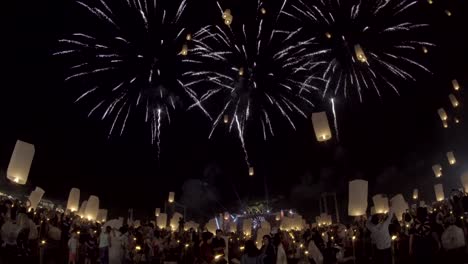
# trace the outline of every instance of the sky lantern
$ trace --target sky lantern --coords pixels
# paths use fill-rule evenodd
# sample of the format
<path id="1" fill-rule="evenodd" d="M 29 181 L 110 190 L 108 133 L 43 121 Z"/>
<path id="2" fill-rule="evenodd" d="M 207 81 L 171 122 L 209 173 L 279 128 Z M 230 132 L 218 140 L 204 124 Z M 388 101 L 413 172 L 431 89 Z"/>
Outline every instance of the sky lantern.
<path id="1" fill-rule="evenodd" d="M 422 48 L 423 53 L 426 54 L 428 53 L 428 48 L 424 46 Z"/>
<path id="2" fill-rule="evenodd" d="M 332 38 L 332 34 L 328 32 L 325 33 L 326 38 L 331 39 Z"/>
<path id="3" fill-rule="evenodd" d="M 468 172 L 466 172 L 462 174 L 461 179 L 461 180 L 465 193 L 468 193 Z"/>
<path id="4" fill-rule="evenodd" d="M 368 182 L 364 180 L 354 180 L 349 182 L 349 190 L 348 211 L 348 215 L 353 216 L 358 216 L 365 215 L 367 210 L 368 202 Z"/>
<path id="5" fill-rule="evenodd" d="M 186 36 L 186 40 L 189 41 L 193 40 L 192 39 L 192 36 L 189 32 Z"/>
<path id="6" fill-rule="evenodd" d="M 432 166 L 432 169 L 436 178 L 438 178 L 442 176 L 442 166 L 440 164 L 436 164 Z"/>
<path id="7" fill-rule="evenodd" d="M 392 209 L 399 221 L 402 221 L 403 215 L 409 208 L 408 204 L 405 200 L 402 194 L 398 194 L 392 198 L 391 198 L 390 202 L 391 200 Z"/>
<path id="8" fill-rule="evenodd" d="M 175 193 L 173 192 L 169 192 L 168 202 L 171 203 L 173 203 L 175 200 Z"/>
<path id="9" fill-rule="evenodd" d="M 183 218 L 182 214 L 181 214 L 177 212 L 175 212 L 172 217 L 170 221 L 170 226 L 173 232 L 174 231 L 175 231 L 179 229 L 179 222 L 181 218 Z"/>
<path id="10" fill-rule="evenodd" d="M 224 124 L 230 123 L 229 122 L 229 115 L 224 115 L 223 120 Z"/>
<path id="11" fill-rule="evenodd" d="M 367 62 L 367 58 L 362 48 L 359 44 L 355 44 L 357 45 L 354 45 L 354 48 L 356 57 L 360 62 L 365 63 Z"/>
<path id="12" fill-rule="evenodd" d="M 450 165 L 454 165 L 456 162 L 456 160 L 453 152 L 447 152 L 446 154 L 448 161 Z"/>
<path id="13" fill-rule="evenodd" d="M 229 212 L 224 212 L 224 219 L 225 221 L 229 220 L 230 215 Z"/>
<path id="14" fill-rule="evenodd" d="M 448 128 L 448 124 L 447 120 L 443 120 L 442 123 L 444 128 Z"/>
<path id="15" fill-rule="evenodd" d="M 249 167 L 249 176 L 254 176 L 255 173 L 254 168 L 255 167 Z"/>
<path id="16" fill-rule="evenodd" d="M 317 141 L 322 142 L 329 140 L 332 136 L 326 112 L 317 112 L 312 114 L 312 122 L 315 133 L 317 140 Z"/>
<path id="17" fill-rule="evenodd" d="M 414 200 L 417 200 L 419 195 L 418 189 L 414 189 L 413 191 L 413 195 L 412 196 Z"/>
<path id="18" fill-rule="evenodd" d="M 161 212 L 160 208 L 156 208 L 155 211 L 155 215 L 157 218 L 160 214 L 160 210 Z"/>
<path id="19" fill-rule="evenodd" d="M 24 142 L 20 140 L 17 140 L 16 144 L 11 157 L 10 162 L 7 169 L 7 177 L 9 180 L 22 185 L 26 184 L 28 177 L 32 161 L 35 153 L 35 149 L 34 145 Z"/>
<path id="20" fill-rule="evenodd" d="M 451 15 L 452 17 L 452 14 L 450 10 L 445 10 L 445 14 L 450 17 Z"/>
<path id="21" fill-rule="evenodd" d="M 99 210 L 99 199 L 97 196 L 91 195 L 87 201 L 87 203 L 85 209 L 84 216 L 86 219 L 95 221 L 98 220 L 97 218 Z"/>
<path id="22" fill-rule="evenodd" d="M 426 1 L 430 4 L 433 4 L 433 0 L 428 0 Z"/>
<path id="23" fill-rule="evenodd" d="M 249 237 L 250 236 L 252 232 L 253 220 L 249 218 L 245 218 L 242 223 L 242 231 L 245 235 Z"/>
<path id="24" fill-rule="evenodd" d="M 436 198 L 436 202 L 437 201 L 439 202 L 444 200 L 445 198 L 444 194 L 443 185 L 441 184 L 436 184 L 435 186 L 434 184 L 434 189 Z"/>
<path id="25" fill-rule="evenodd" d="M 84 216 L 85 218 L 85 211 L 87 204 L 87 200 L 86 200 L 84 201 L 83 201 L 79 209 L 78 214 L 79 216 L 83 218 Z"/>
<path id="26" fill-rule="evenodd" d="M 102 222 L 102 223 L 106 222 L 108 213 L 108 210 L 106 209 L 100 209 L 98 210 L 97 219 L 95 220 Z"/>
<path id="27" fill-rule="evenodd" d="M 163 213 L 160 213 L 160 215 L 156 217 L 156 222 L 157 226 L 161 229 L 166 229 L 167 225 L 167 214 Z"/>
<path id="28" fill-rule="evenodd" d="M 70 191 L 67 203 L 67 205 L 66 209 L 72 211 L 70 212 L 74 212 L 78 211 L 79 207 L 80 191 L 80 190 L 76 188 L 72 188 Z"/>
<path id="29" fill-rule="evenodd" d="M 455 96 L 456 95 L 450 94 L 449 97 L 449 99 L 453 107 L 456 108 L 459 106 L 459 102 Z"/>
<path id="30" fill-rule="evenodd" d="M 442 121 L 447 121 L 448 117 L 448 116 L 446 112 L 443 108 L 439 108 L 441 109 L 438 109 L 438 113 L 440 118 L 441 118 Z"/>
<path id="31" fill-rule="evenodd" d="M 260 10 L 263 15 L 267 14 L 266 13 L 266 9 L 262 7 Z"/>
<path id="32" fill-rule="evenodd" d="M 35 190 L 32 191 L 29 197 L 30 204 L 30 208 L 34 210 L 36 209 L 40 202 L 45 192 L 42 188 L 38 187 L 36 187 Z"/>
<path id="33" fill-rule="evenodd" d="M 228 26 L 230 26 L 232 23 L 233 17 L 231 13 L 231 10 L 230 9 L 226 9 L 223 13 L 222 17 L 224 21 L 224 23 Z"/>
<path id="34" fill-rule="evenodd" d="M 180 54 L 183 56 L 187 56 L 188 54 L 188 46 L 187 44 L 183 44 Z"/>
<path id="35" fill-rule="evenodd" d="M 460 86 L 457 80 L 455 79 L 453 80 L 452 81 L 452 85 L 455 91 L 458 91 L 460 88 Z"/>
<path id="36" fill-rule="evenodd" d="M 388 212 L 389 211 L 388 198 L 383 196 L 382 194 L 378 194 L 374 196 L 373 195 L 372 201 L 373 199 L 374 206 L 377 214 L 383 214 Z"/>

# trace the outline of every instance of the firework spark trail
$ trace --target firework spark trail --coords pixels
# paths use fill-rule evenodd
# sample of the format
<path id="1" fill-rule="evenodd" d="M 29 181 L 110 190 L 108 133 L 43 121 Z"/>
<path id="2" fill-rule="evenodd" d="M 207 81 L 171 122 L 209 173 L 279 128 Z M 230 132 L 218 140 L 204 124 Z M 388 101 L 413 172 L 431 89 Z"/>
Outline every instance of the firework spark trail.
<path id="1" fill-rule="evenodd" d="M 112 119 L 108 137 L 116 130 L 122 135 L 130 118 L 141 108 L 144 112 L 144 119 L 151 128 L 151 143 L 157 142 L 158 159 L 160 155 L 160 140 L 162 123 L 170 123 L 170 112 L 176 109 L 178 97 L 186 96 L 209 117 L 208 113 L 198 99 L 198 95 L 189 87 L 184 86 L 182 82 L 167 73 L 177 71 L 164 63 L 169 60 L 178 63 L 187 59 L 174 47 L 183 47 L 181 42 L 186 41 L 184 47 L 190 45 L 185 39 L 186 30 L 178 24 L 185 12 L 187 5 L 187 0 L 182 0 L 175 10 L 166 10 L 163 4 L 153 0 L 129 0 L 122 2 L 128 15 L 133 16 L 134 27 L 130 27 L 127 20 L 117 12 L 118 3 L 103 0 L 91 1 L 80 0 L 75 3 L 85 10 L 100 22 L 111 29 L 111 36 L 102 36 L 94 33 L 84 32 L 76 32 L 65 38 L 59 39 L 60 50 L 56 51 L 52 55 L 61 57 L 73 63 L 64 79 L 67 82 L 77 82 L 92 83 L 93 87 L 81 93 L 75 101 L 77 103 L 85 100 L 98 100 L 88 114 L 88 118 L 101 110 L 100 119 Z M 193 76 L 192 85 L 202 81 L 205 75 Z M 198 40 L 197 46 L 202 50 L 211 47 Z M 133 37 L 135 30 L 135 26 L 143 29 L 139 36 Z M 213 58 L 223 59 L 223 54 L 213 54 Z M 205 26 L 197 35 L 207 31 Z M 149 39 L 151 45 L 140 40 Z M 99 98 L 102 94 L 106 94 L 106 98 Z M 186 62 L 195 63 L 195 59 Z M 112 75 L 118 78 L 108 78 Z"/>
<path id="2" fill-rule="evenodd" d="M 322 77 L 327 80 L 323 90 L 323 97 L 330 96 L 336 97 L 342 92 L 345 98 L 356 93 L 362 102 L 364 90 L 372 89 L 381 97 L 380 87 L 390 87 L 398 94 L 395 84 L 400 80 L 415 81 L 416 71 L 432 74 L 430 70 L 416 60 L 418 54 L 408 54 L 405 50 L 419 51 L 424 47 L 436 46 L 432 43 L 411 39 L 421 35 L 413 33 L 430 25 L 413 21 L 414 16 L 407 13 L 418 6 L 418 1 L 412 0 L 381 0 L 374 3 L 358 0 L 341 1 L 326 1 L 314 2 L 299 0 L 295 0 L 292 4 L 282 12 L 288 18 L 300 23 L 302 37 L 306 37 L 309 32 L 320 32 L 321 28 L 329 29 L 329 32 L 322 32 L 327 38 L 318 38 L 305 46 L 311 54 L 307 57 L 312 61 L 304 65 L 311 72 L 322 71 Z M 329 61 L 325 64 L 313 64 L 317 61 Z M 311 26 L 313 30 L 305 30 Z M 384 14 L 386 19 L 381 21 Z"/>
<path id="3" fill-rule="evenodd" d="M 339 141 L 339 131 L 338 126 L 337 117 L 335 109 L 335 99 L 333 98 L 331 98 L 332 110 L 334 118 L 334 125 L 336 133 L 337 140 Z"/>

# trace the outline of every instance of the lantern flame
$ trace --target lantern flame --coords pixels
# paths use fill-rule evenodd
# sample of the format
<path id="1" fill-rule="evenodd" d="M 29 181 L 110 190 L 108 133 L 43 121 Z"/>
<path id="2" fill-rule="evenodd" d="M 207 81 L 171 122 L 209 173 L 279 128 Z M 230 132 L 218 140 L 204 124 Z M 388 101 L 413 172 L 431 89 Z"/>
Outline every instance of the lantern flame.
<path id="1" fill-rule="evenodd" d="M 357 44 L 354 46 L 355 52 L 356 57 L 360 62 L 365 63 L 367 62 L 367 58 L 362 48 L 359 44 Z"/>

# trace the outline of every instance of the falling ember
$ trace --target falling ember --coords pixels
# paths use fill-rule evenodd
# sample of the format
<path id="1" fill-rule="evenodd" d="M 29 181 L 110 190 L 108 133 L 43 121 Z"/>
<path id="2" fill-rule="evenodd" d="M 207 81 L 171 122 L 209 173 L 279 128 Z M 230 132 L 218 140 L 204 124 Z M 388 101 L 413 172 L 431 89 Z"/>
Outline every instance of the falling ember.
<path id="1" fill-rule="evenodd" d="M 325 36 L 329 39 L 333 38 L 332 37 L 331 33 L 327 32 L 326 31 Z"/>
<path id="2" fill-rule="evenodd" d="M 254 174 L 254 167 L 249 167 L 249 176 L 254 176 L 255 172 Z"/>
<path id="3" fill-rule="evenodd" d="M 356 56 L 356 57 L 360 62 L 365 63 L 367 62 L 367 58 L 362 48 L 359 44 L 356 44 L 354 47 L 355 52 Z"/>
<path id="4" fill-rule="evenodd" d="M 455 79 L 453 80 L 452 81 L 452 85 L 455 91 L 458 91 L 460 88 L 460 86 L 457 80 Z"/>

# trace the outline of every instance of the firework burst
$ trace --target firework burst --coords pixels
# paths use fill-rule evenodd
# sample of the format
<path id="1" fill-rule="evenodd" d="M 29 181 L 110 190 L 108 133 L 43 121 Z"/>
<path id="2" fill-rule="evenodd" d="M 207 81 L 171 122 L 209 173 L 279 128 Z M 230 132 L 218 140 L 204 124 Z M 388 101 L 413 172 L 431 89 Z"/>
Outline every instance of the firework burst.
<path id="1" fill-rule="evenodd" d="M 308 83 L 304 83 L 303 77 L 308 70 L 302 67 L 307 51 L 305 47 L 314 41 L 314 39 L 297 42 L 296 37 L 298 31 L 287 31 L 276 29 L 275 26 L 279 19 L 279 15 L 270 16 L 263 2 L 259 1 L 257 5 L 257 15 L 253 23 L 242 24 L 232 11 L 224 8 L 218 3 L 220 15 L 224 20 L 224 25 L 208 26 L 202 29 L 194 35 L 194 46 L 187 61 L 205 69 L 185 73 L 187 87 L 191 87 L 198 92 L 199 102 L 191 107 L 203 105 L 213 114 L 213 122 L 210 137 L 220 124 L 225 123 L 238 134 L 245 153 L 247 163 L 249 163 L 246 147 L 245 138 L 246 130 L 252 126 L 261 127 L 264 139 L 270 135 L 274 135 L 273 115 L 279 115 L 295 129 L 294 119 L 292 115 L 297 114 L 307 117 L 306 109 L 313 106 L 311 99 L 314 91 L 319 89 L 314 81 L 321 78 L 310 77 Z M 223 102 L 222 107 L 208 107 L 213 105 L 212 101 Z M 281 4 L 280 11 L 286 6 L 286 1 Z M 200 79 L 201 74 L 204 78 Z"/>
<path id="2" fill-rule="evenodd" d="M 315 34 L 318 41 L 308 47 L 317 56 L 309 56 L 309 62 L 303 66 L 315 72 L 319 72 L 326 83 L 322 92 L 323 97 L 332 94 L 331 96 L 343 95 L 347 97 L 352 94 L 357 94 L 361 102 L 364 89 L 373 89 L 380 97 L 382 87 L 391 88 L 394 92 L 399 93 L 397 86 L 403 81 L 414 81 L 416 72 L 431 72 L 427 68 L 417 61 L 425 48 L 434 44 L 419 40 L 417 32 L 428 26 L 427 24 L 417 23 L 407 20 L 414 17 L 409 12 L 422 1 L 408 0 L 322 0 L 318 1 L 302 0 L 293 0 L 296 1 L 281 13 L 294 19 L 304 26 L 303 35 Z"/>
<path id="3" fill-rule="evenodd" d="M 103 120 L 107 119 L 111 121 L 109 136 L 117 131 L 122 135 L 129 117 L 134 113 L 143 117 L 145 121 L 150 124 L 152 142 L 157 144 L 159 158 L 161 125 L 165 122 L 170 123 L 171 112 L 181 105 L 180 98 L 186 96 L 192 99 L 196 100 L 193 92 L 182 85 L 178 75 L 181 61 L 187 54 L 191 37 L 179 22 L 186 7 L 186 0 L 182 1 L 174 10 L 168 7 L 168 1 L 138 0 L 113 1 L 112 4 L 101 1 L 77 1 L 78 6 L 89 12 L 100 23 L 85 31 L 72 34 L 66 38 L 59 40 L 61 49 L 53 55 L 64 56 L 66 62 L 72 64 L 67 73 L 65 82 L 73 82 L 81 87 L 87 87 L 78 97 L 76 102 L 86 101 L 91 105 L 88 117 L 94 115 Z"/>

